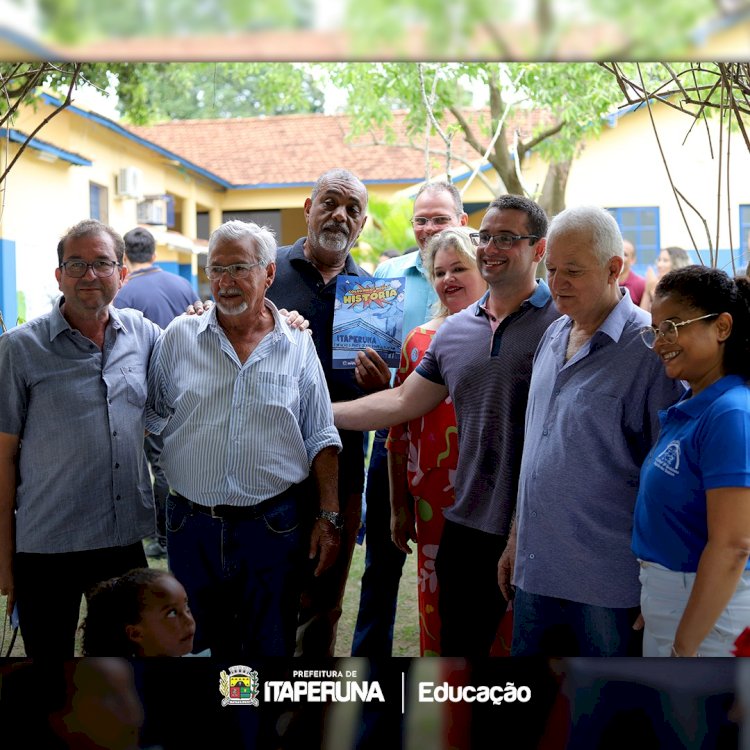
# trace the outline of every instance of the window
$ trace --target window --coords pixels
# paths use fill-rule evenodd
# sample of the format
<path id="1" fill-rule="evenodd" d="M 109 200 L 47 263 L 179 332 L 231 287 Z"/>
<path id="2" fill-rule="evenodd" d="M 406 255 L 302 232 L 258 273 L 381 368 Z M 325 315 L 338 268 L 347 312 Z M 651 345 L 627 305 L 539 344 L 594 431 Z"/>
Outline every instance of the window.
<path id="1" fill-rule="evenodd" d="M 738 267 L 744 267 L 750 259 L 749 247 L 748 244 L 750 241 L 750 205 L 739 205 L 739 223 L 740 235 L 739 248 L 736 254 L 736 262 Z"/>
<path id="2" fill-rule="evenodd" d="M 90 205 L 90 218 L 98 220 L 106 224 L 108 223 L 108 191 L 107 187 L 91 182 L 89 183 Z"/>
<path id="3" fill-rule="evenodd" d="M 637 254 L 637 266 L 643 267 L 655 263 L 660 247 L 659 207 L 629 207 L 627 208 L 612 208 L 608 209 L 619 225 L 623 238 L 628 240 L 634 244 Z"/>

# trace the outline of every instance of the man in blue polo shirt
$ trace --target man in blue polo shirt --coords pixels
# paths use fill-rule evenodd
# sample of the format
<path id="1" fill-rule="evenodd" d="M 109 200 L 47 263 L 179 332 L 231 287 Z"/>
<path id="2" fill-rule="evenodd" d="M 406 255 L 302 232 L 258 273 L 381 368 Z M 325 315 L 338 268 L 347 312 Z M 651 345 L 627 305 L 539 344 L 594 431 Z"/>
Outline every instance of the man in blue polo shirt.
<path id="1" fill-rule="evenodd" d="M 516 516 L 508 545 L 499 564 L 498 575 L 505 596 L 512 597 L 511 580 L 515 586 L 512 655 L 581 656 L 617 656 L 641 653 L 634 627 L 639 613 L 638 563 L 629 548 L 640 467 L 659 431 L 658 412 L 676 401 L 684 390 L 679 382 L 667 378 L 659 361 L 641 342 L 639 330 L 649 323 L 649 315 L 635 305 L 618 283 L 623 263 L 623 243 L 617 223 L 605 209 L 585 206 L 565 210 L 552 220 L 547 240 L 547 272 L 553 299 L 563 316 L 548 328 L 535 355 L 529 393 Z"/>

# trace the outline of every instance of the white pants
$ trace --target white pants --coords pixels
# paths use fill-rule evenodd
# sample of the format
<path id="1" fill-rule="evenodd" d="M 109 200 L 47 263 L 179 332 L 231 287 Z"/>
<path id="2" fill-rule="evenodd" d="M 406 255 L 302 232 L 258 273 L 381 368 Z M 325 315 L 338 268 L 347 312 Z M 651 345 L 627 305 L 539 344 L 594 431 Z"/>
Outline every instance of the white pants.
<path id="1" fill-rule="evenodd" d="M 645 623 L 643 643 L 643 655 L 669 657 L 677 628 L 684 611 L 694 583 L 696 574 L 668 570 L 659 564 L 641 561 L 640 576 L 641 588 L 641 608 Z M 699 648 L 699 655 L 708 657 L 731 656 L 735 640 L 746 627 L 750 626 L 750 572 L 746 571 L 742 576 L 732 598 Z"/>

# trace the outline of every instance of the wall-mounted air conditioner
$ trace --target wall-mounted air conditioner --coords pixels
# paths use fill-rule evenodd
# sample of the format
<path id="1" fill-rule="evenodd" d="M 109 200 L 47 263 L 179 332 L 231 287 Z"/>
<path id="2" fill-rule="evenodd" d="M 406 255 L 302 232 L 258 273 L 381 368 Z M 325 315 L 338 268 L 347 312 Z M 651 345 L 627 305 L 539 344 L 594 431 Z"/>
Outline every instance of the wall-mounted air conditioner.
<path id="1" fill-rule="evenodd" d="M 125 197 L 136 198 L 142 196 L 142 171 L 136 167 L 126 167 L 119 170 L 117 177 L 117 193 L 118 197 Z"/>
<path id="2" fill-rule="evenodd" d="M 158 225 L 167 225 L 167 202 L 164 195 L 159 195 L 155 196 L 145 196 L 145 199 L 137 204 L 137 219 L 139 224 Z"/>

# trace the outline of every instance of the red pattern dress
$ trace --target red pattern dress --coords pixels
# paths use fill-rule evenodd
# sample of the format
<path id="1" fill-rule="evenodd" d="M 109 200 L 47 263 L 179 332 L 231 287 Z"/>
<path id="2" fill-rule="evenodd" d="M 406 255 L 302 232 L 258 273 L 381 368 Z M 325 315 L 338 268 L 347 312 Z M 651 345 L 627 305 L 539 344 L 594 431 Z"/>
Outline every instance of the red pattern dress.
<path id="1" fill-rule="evenodd" d="M 415 520 L 417 540 L 418 600 L 420 623 L 420 652 L 421 656 L 440 655 L 440 623 L 438 611 L 438 584 L 435 569 L 435 559 L 444 523 L 442 510 L 455 502 L 454 480 L 458 456 L 458 446 L 456 420 L 452 400 L 448 397 L 432 411 L 422 417 L 391 428 L 386 446 L 389 451 L 407 455 L 407 473 L 409 488 L 415 502 Z M 396 373 L 395 384 L 400 384 L 415 370 L 437 331 L 418 326 L 407 335 L 402 347 L 400 366 Z"/>

